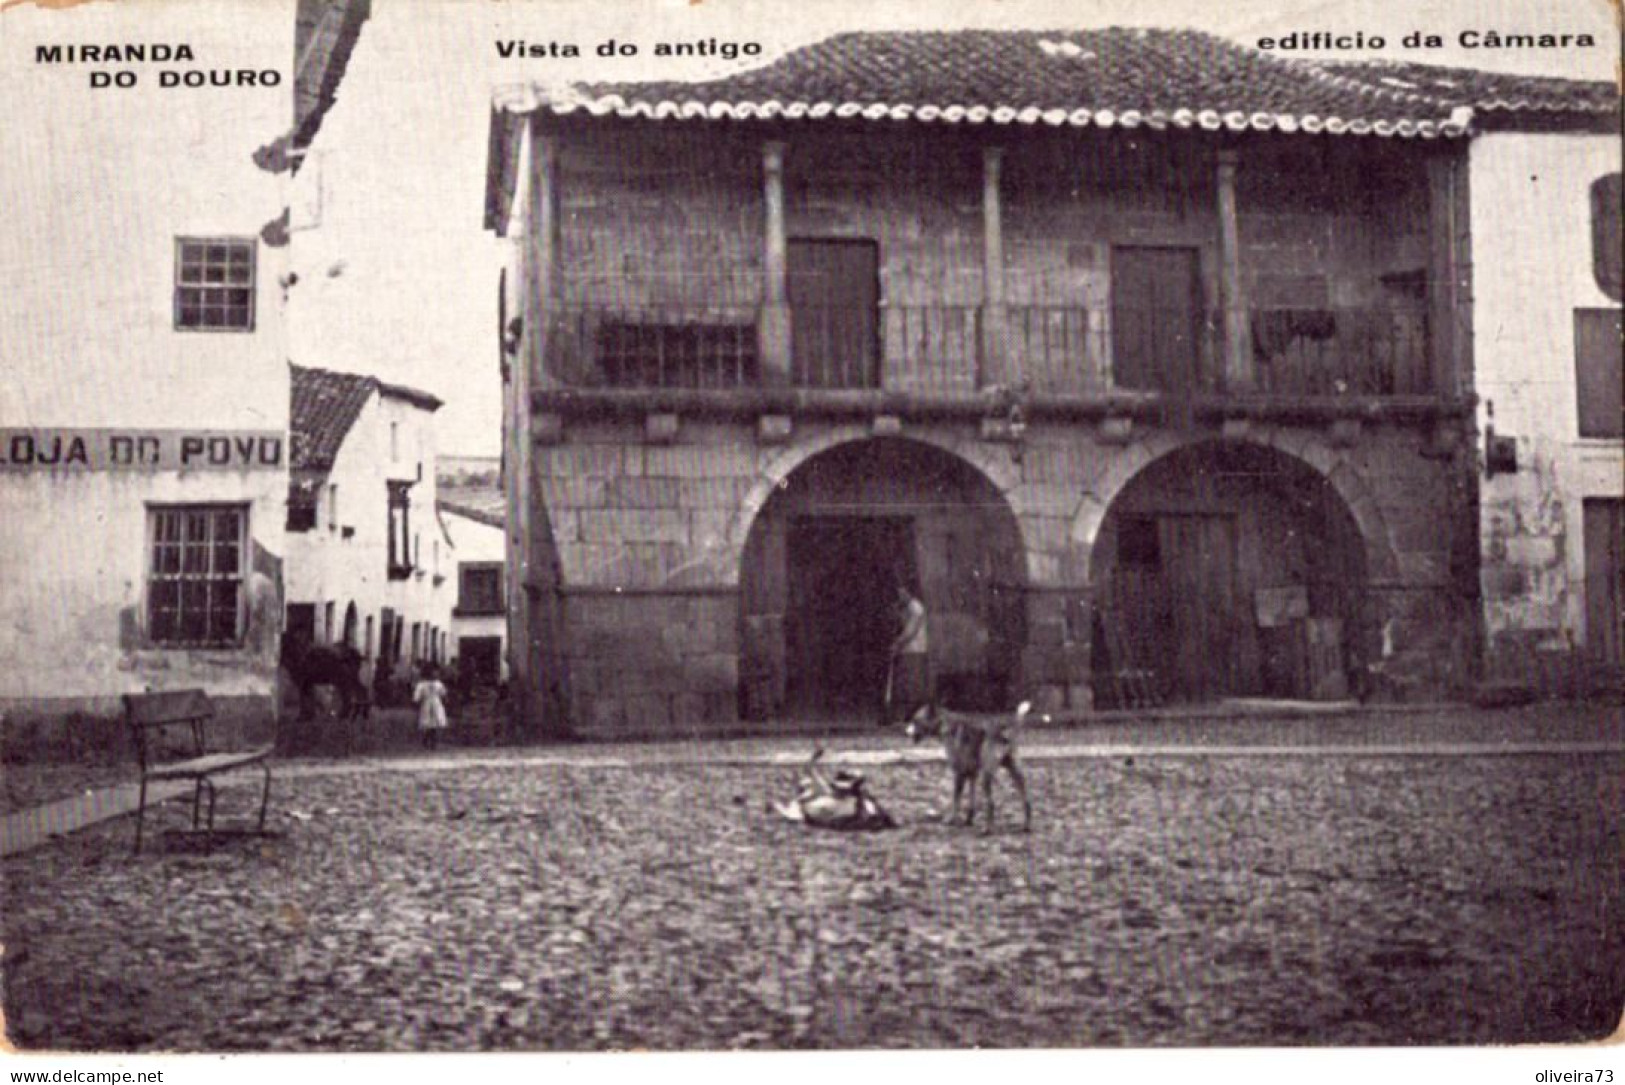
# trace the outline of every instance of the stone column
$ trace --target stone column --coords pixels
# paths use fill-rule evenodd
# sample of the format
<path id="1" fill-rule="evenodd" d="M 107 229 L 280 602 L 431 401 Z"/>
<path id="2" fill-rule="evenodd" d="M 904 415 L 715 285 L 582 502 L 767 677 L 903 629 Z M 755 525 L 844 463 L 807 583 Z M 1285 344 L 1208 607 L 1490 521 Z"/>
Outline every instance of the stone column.
<path id="1" fill-rule="evenodd" d="M 510 517 L 508 562 L 509 604 L 509 675 L 518 694 L 513 703 L 527 732 L 553 731 L 566 725 L 548 691 L 563 686 L 563 675 L 558 672 L 557 645 L 549 643 L 550 624 L 557 606 L 557 589 L 547 557 L 551 544 L 550 526 L 535 483 L 537 427 L 531 400 L 533 390 L 557 381 L 556 367 L 551 363 L 565 347 L 558 335 L 556 301 L 559 291 L 559 152 L 557 137 L 545 130 L 538 115 L 532 115 L 523 217 L 523 236 L 518 240 L 521 264 L 522 363 L 513 366 L 509 420 L 514 430 L 505 442 L 508 459 L 505 480 Z"/>
<path id="2" fill-rule="evenodd" d="M 1006 342 L 1007 321 L 1004 299 L 1004 269 L 1002 227 L 1001 184 L 1003 147 L 987 146 L 983 148 L 983 190 L 982 199 L 984 238 L 984 295 L 981 316 L 981 357 L 977 383 L 982 386 L 993 384 L 1014 384 L 1016 375 L 1007 371 Z"/>
<path id="3" fill-rule="evenodd" d="M 780 141 L 770 141 L 763 144 L 764 222 L 763 295 L 759 323 L 759 344 L 763 382 L 769 385 L 787 385 L 791 383 L 791 325 L 788 294 L 787 250 L 784 191 L 784 157 L 786 145 Z"/>
<path id="4" fill-rule="evenodd" d="M 1454 396 L 1461 386 L 1459 369 L 1457 365 L 1458 302 L 1464 291 L 1462 262 L 1458 254 L 1457 236 L 1466 226 L 1461 213 L 1460 188 L 1464 183 L 1455 158 L 1431 157 L 1427 163 L 1429 210 L 1429 249 L 1427 271 L 1428 340 L 1428 372 L 1431 391 L 1442 396 Z"/>
<path id="5" fill-rule="evenodd" d="M 1250 342 L 1249 315 L 1242 276 L 1237 215 L 1236 180 L 1238 153 L 1232 150 L 1218 151 L 1217 177 L 1217 205 L 1219 225 L 1219 294 L 1223 332 L 1224 388 L 1230 392 L 1251 391 L 1255 386 L 1255 373 Z"/>
<path id="6" fill-rule="evenodd" d="M 551 383 L 552 368 L 547 363 L 561 345 L 547 334 L 555 310 L 559 281 L 558 269 L 560 216 L 558 202 L 558 145 L 556 136 L 542 133 L 539 128 L 533 130 L 531 169 L 526 216 L 525 340 L 531 386 L 538 387 Z"/>

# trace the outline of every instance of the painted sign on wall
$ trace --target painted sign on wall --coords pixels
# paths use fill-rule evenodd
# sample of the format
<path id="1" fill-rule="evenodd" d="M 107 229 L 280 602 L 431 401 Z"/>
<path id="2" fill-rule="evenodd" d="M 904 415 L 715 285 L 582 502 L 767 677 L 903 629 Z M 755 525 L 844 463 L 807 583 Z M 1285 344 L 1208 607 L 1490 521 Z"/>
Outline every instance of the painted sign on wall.
<path id="1" fill-rule="evenodd" d="M 0 470 L 107 471 L 140 470 L 247 470 L 278 469 L 284 466 L 286 435 L 276 431 L 234 431 L 166 429 L 100 429 L 0 428 Z"/>

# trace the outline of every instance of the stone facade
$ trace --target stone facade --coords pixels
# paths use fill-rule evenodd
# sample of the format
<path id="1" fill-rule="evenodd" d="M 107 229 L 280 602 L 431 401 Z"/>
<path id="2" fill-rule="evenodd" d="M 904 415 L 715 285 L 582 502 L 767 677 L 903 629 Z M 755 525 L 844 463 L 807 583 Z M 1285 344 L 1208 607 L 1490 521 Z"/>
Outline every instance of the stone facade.
<path id="1" fill-rule="evenodd" d="M 1030 133 L 989 135 L 834 127 L 814 131 L 552 121 L 529 132 L 511 219 L 510 306 L 527 324 L 509 388 L 510 462 L 526 463 L 528 525 L 513 525 L 530 554 L 524 628 L 553 712 L 581 735 L 704 733 L 807 715 L 863 716 L 878 679 L 818 611 L 817 576 L 854 616 L 891 576 L 914 580 L 935 620 L 932 650 L 939 674 L 986 678 L 953 687 L 967 702 L 999 703 L 1028 694 L 1050 709 L 1089 711 L 1120 646 L 1102 643 L 1116 615 L 1101 540 L 1118 547 L 1113 504 L 1169 457 L 1186 456 L 1199 475 L 1250 455 L 1274 474 L 1247 487 L 1141 483 L 1119 514 L 1200 515 L 1227 524 L 1251 569 L 1235 575 L 1233 613 L 1243 622 L 1269 598 L 1339 599 L 1291 612 L 1335 624 L 1338 695 L 1427 699 L 1469 684 L 1475 647 L 1474 477 L 1458 391 L 1469 379 L 1460 337 L 1424 333 L 1430 300 L 1452 327 L 1459 314 L 1428 291 L 1434 278 L 1456 279 L 1459 237 L 1437 225 L 1460 161 L 1460 147 L 1261 136 L 1224 155 L 1203 137 Z M 870 386 L 811 388 L 775 364 L 770 299 L 781 270 L 775 235 L 874 244 L 878 379 Z M 1197 320 L 1190 382 L 1173 388 L 1124 384 L 1121 265 L 1138 249 L 1189 252 Z M 634 323 L 680 360 L 702 325 L 748 336 L 753 353 L 730 378 L 667 368 L 632 383 L 603 369 L 607 327 Z M 1302 532 L 1350 531 L 1334 574 L 1309 559 Z M 1349 344 L 1350 312 L 1378 311 L 1392 337 Z M 1259 663 L 1219 692 L 1240 695 L 1284 692 Z M 876 652 L 884 617 L 852 617 L 852 637 Z M 796 685 L 821 666 L 832 677 L 810 703 Z M 889 543 L 884 521 L 904 524 L 907 544 Z M 808 539 L 852 554 L 841 567 Z"/>

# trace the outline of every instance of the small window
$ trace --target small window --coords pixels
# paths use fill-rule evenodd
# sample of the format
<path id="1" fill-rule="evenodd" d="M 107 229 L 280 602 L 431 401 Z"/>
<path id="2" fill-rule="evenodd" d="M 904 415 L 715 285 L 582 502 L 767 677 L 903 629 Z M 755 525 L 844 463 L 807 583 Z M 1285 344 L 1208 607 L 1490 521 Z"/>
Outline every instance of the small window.
<path id="1" fill-rule="evenodd" d="M 313 530 L 317 522 L 317 511 L 314 495 L 305 490 L 296 488 L 290 495 L 287 506 L 286 531 L 301 533 Z"/>
<path id="2" fill-rule="evenodd" d="M 1574 337 L 1579 436 L 1586 438 L 1619 438 L 1625 435 L 1622 401 L 1625 386 L 1622 382 L 1622 354 L 1625 350 L 1625 331 L 1622 327 L 1622 314 L 1620 309 L 1578 309 L 1574 315 Z"/>
<path id="3" fill-rule="evenodd" d="M 147 637 L 154 644 L 181 646 L 230 646 L 239 643 L 242 633 L 242 594 L 246 511 L 238 506 L 196 505 L 192 506 L 151 506 L 149 512 L 150 557 L 147 590 Z"/>
<path id="4" fill-rule="evenodd" d="M 1591 187 L 1591 208 L 1594 275 L 1600 289 L 1612 300 L 1620 301 L 1625 293 L 1625 232 L 1622 228 L 1621 210 L 1622 202 L 1622 173 L 1613 173 L 1598 179 Z"/>
<path id="5" fill-rule="evenodd" d="M 464 563 L 459 566 L 459 588 L 457 612 L 462 615 L 481 615 L 500 614 L 504 612 L 502 580 L 502 566 L 498 564 L 482 564 Z"/>
<path id="6" fill-rule="evenodd" d="M 250 239 L 181 239 L 177 241 L 174 317 L 177 330 L 218 331 L 253 331 L 255 318 L 255 282 L 256 242 Z"/>

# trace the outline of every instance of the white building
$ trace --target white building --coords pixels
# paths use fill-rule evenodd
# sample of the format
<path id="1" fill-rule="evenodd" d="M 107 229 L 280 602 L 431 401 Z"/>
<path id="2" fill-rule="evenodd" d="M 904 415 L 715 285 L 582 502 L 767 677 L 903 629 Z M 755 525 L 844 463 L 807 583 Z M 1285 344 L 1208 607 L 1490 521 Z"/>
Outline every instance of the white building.
<path id="1" fill-rule="evenodd" d="M 506 634 L 506 591 L 504 568 L 506 546 L 504 496 L 494 482 L 488 485 L 442 486 L 439 508 L 455 549 L 457 595 L 451 618 L 452 650 L 462 677 L 490 688 L 507 679 Z"/>
<path id="2" fill-rule="evenodd" d="M 1492 682 L 1554 694 L 1620 671 L 1625 613 L 1621 535 L 1625 473 L 1621 381 L 1621 101 L 1613 83 L 1524 76 L 1414 64 L 1352 63 L 1322 65 L 1377 86 L 1408 89 L 1470 111 L 1472 132 L 1465 197 L 1454 229 L 1470 237 L 1471 326 L 1456 329 L 1473 343 L 1473 388 L 1477 398 L 1479 562 L 1486 677 Z"/>
<path id="3" fill-rule="evenodd" d="M 1476 383 L 1485 472 L 1481 485 L 1481 580 L 1490 677 L 1550 690 L 1570 685 L 1582 662 L 1615 668 L 1624 662 L 1625 589 L 1622 585 L 1622 515 L 1625 475 L 1621 388 L 1621 147 L 1617 89 L 1605 84 L 1571 84 L 1552 90 L 1558 104 L 1480 111 L 1483 131 L 1470 148 Z"/>
<path id="4" fill-rule="evenodd" d="M 0 715 L 19 727 L 77 712 L 111 716 L 121 694 L 151 688 L 204 687 L 222 712 L 267 723 L 272 715 L 282 600 L 289 388 L 281 312 L 286 236 L 282 221 L 285 179 L 263 152 L 286 137 L 292 123 L 293 2 L 249 5 L 95 5 L 72 15 L 28 5 L 6 12 L 0 96 L 10 106 L 0 136 L 7 228 L 0 237 L 0 669 Z M 133 87 L 96 89 L 91 73 L 108 66 L 58 58 L 62 45 L 86 42 L 185 43 L 191 59 L 145 59 L 111 66 L 132 75 Z M 197 68 L 254 70 L 259 86 L 221 89 L 164 89 L 162 73 Z"/>
<path id="5" fill-rule="evenodd" d="M 449 539 L 437 515 L 434 415 L 441 402 L 429 394 L 368 376 L 295 366 L 292 370 L 292 476 L 288 491 L 287 631 L 290 639 L 310 644 L 347 644 L 377 662 L 379 674 L 406 681 L 416 663 L 449 661 L 453 563 Z"/>

